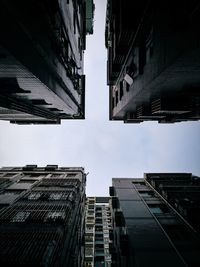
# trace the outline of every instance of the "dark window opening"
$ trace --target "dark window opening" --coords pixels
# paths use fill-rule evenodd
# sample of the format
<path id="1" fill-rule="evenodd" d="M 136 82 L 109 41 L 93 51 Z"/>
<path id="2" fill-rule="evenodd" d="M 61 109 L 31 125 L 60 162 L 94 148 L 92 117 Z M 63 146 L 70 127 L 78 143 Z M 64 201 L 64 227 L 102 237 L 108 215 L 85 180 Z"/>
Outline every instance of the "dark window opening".
<path id="1" fill-rule="evenodd" d="M 112 106 L 114 109 L 115 105 L 115 100 L 113 96 L 112 98 Z"/>
<path id="2" fill-rule="evenodd" d="M 127 82 L 126 84 L 126 91 L 129 92 L 130 88 L 130 86 Z"/>
<path id="3" fill-rule="evenodd" d="M 115 106 L 117 106 L 118 102 L 118 91 L 116 91 L 115 94 L 115 99 L 116 101 L 115 104 L 116 102 Z"/>
<path id="4" fill-rule="evenodd" d="M 95 244 L 95 249 L 104 249 L 104 244 Z"/>
<path id="5" fill-rule="evenodd" d="M 31 101 L 33 105 L 51 105 L 44 100 L 44 99 L 32 99 Z"/>
<path id="6" fill-rule="evenodd" d="M 139 74 L 143 74 L 144 67 L 146 63 L 146 52 L 145 41 L 143 37 L 141 41 L 140 40 L 139 51 Z"/>
<path id="7" fill-rule="evenodd" d="M 129 75 L 133 78 L 135 74 L 137 71 L 137 67 L 135 63 L 134 62 L 133 60 L 129 66 L 127 66 L 127 70 L 126 70 L 128 74 Z"/>
<path id="8" fill-rule="evenodd" d="M 97 224 L 102 224 L 102 219 L 96 219 L 95 222 Z"/>
<path id="9" fill-rule="evenodd" d="M 123 81 L 120 81 L 120 101 L 122 98 L 124 93 L 123 90 Z"/>
<path id="10" fill-rule="evenodd" d="M 76 34 L 76 13 L 74 9 L 73 16 L 73 24 L 74 30 L 74 34 Z"/>
<path id="11" fill-rule="evenodd" d="M 153 54 L 153 29 L 152 27 L 146 39 L 146 63 L 148 63 Z"/>
<path id="12" fill-rule="evenodd" d="M 103 227 L 101 226 L 95 226 L 95 231 L 98 231 L 102 232 L 103 231 Z"/>
<path id="13" fill-rule="evenodd" d="M 103 241 L 103 234 L 97 233 L 95 235 L 95 241 Z"/>

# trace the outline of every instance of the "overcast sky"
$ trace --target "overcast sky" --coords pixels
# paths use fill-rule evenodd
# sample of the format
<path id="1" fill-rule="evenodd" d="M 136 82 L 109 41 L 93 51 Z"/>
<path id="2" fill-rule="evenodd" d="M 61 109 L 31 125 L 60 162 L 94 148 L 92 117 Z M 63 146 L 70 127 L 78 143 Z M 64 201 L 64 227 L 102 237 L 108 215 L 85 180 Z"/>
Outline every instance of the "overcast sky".
<path id="1" fill-rule="evenodd" d="M 137 125 L 125 124 L 119 121 L 113 122 L 108 120 L 108 88 L 106 84 L 106 52 L 104 42 L 105 12 L 106 4 L 106 0 L 96 0 L 94 31 L 94 35 L 87 36 L 87 48 L 85 55 L 86 93 L 86 119 L 82 121 L 73 120 L 71 121 L 62 121 L 61 125 L 55 126 L 27 125 L 29 126 L 13 125 L 8 122 L 0 121 L 0 166 L 20 166 L 28 164 L 36 164 L 43 167 L 47 164 L 57 164 L 60 166 L 81 166 L 85 167 L 85 171 L 89 173 L 87 177 L 87 195 L 108 195 L 108 188 L 111 184 L 112 177 L 143 177 L 143 172 L 191 172 L 196 175 L 200 175 L 200 122 L 185 122 L 173 124 L 159 124 L 156 122 L 146 122 Z"/>

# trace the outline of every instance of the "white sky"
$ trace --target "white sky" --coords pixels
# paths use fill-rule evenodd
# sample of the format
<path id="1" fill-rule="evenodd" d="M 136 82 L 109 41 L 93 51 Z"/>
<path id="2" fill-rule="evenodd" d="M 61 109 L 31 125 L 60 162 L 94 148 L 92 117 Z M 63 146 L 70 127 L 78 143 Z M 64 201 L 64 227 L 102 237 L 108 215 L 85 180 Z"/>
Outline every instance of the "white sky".
<path id="1" fill-rule="evenodd" d="M 105 11 L 106 0 L 96 0 L 94 35 L 87 36 L 87 49 L 85 55 L 86 95 L 86 120 L 62 121 L 62 125 L 54 126 L 29 125 L 27 126 L 13 125 L 8 122 L 0 121 L 0 166 L 22 166 L 28 164 L 36 164 L 43 167 L 47 164 L 57 164 L 60 166 L 81 166 L 85 167 L 85 171 L 90 173 L 87 177 L 87 196 L 96 195 L 108 195 L 108 187 L 112 185 L 111 177 L 143 177 L 143 172 L 191 172 L 196 175 L 200 175 L 200 143 L 199 139 L 200 135 L 200 122 L 184 122 L 180 123 L 163 125 L 156 122 L 147 122 L 137 125 L 125 124 L 122 122 L 113 122 L 108 120 L 108 88 L 106 84 L 106 51 L 104 43 Z"/>

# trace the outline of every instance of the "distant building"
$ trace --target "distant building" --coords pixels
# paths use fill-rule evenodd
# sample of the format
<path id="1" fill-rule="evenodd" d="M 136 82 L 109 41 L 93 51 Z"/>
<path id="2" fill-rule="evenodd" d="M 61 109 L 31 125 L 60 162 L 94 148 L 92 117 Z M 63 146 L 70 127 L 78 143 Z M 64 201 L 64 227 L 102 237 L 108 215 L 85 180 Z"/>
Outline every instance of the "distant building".
<path id="1" fill-rule="evenodd" d="M 200 6 L 198 1 L 184 1 L 180 2 L 168 1 L 137 1 L 133 4 L 131 0 L 107 0 L 107 7 L 105 41 L 108 53 L 107 70 L 107 82 L 109 86 L 110 101 L 109 99 L 110 120 L 122 120 L 127 123 L 139 123 L 145 121 L 154 120 L 160 123 L 171 123 L 183 121 L 191 121 L 200 119 L 200 53 L 199 40 Z"/>
<path id="2" fill-rule="evenodd" d="M 86 203 L 85 231 L 85 256 L 84 267 L 111 267 L 111 260 L 110 247 L 112 243 L 111 237 L 112 235 L 112 223 L 110 205 L 110 197 L 88 197 Z"/>
<path id="3" fill-rule="evenodd" d="M 83 242 L 84 234 L 85 187 L 86 181 L 86 176 L 83 168 L 75 168 L 59 167 L 56 165 L 48 165 L 42 168 L 35 165 L 28 165 L 24 167 L 12 167 L 0 169 L 0 261 L 2 267 L 11 266 L 58 267 L 64 266 L 77 267 L 83 266 L 84 254 L 84 246 Z"/>
<path id="4" fill-rule="evenodd" d="M 85 113 L 85 76 L 83 73 L 83 52 L 86 47 L 86 34 L 91 34 L 93 31 L 93 19 L 94 7 L 93 0 L 81 0 L 79 1 L 65 0 L 40 1 L 6 0 L 0 2 L 0 33 L 1 37 L 0 46 L 0 119 L 4 120 L 8 120 L 12 123 L 23 124 L 59 124 L 62 119 L 84 119 Z"/>
<path id="5" fill-rule="evenodd" d="M 172 184 L 174 180 L 174 188 L 176 183 L 182 176 L 182 182 L 189 179 L 190 174 L 145 174 L 146 179 L 138 178 L 113 178 L 112 182 L 113 186 L 110 189 L 110 194 L 112 197 L 112 208 L 113 232 L 113 237 L 112 260 L 113 266 L 118 267 L 138 266 L 142 267 L 151 266 L 160 266 L 165 267 L 174 266 L 178 267 L 185 266 L 200 266 L 200 260 L 199 255 L 200 251 L 200 237 L 198 233 L 178 211 L 178 209 L 173 208 L 170 202 L 160 194 L 161 187 L 156 187 L 152 184 L 156 181 L 156 176 L 165 177 L 165 181 L 167 186 L 167 179 Z M 197 218 L 200 215 L 196 214 Z M 190 193 L 192 197 L 193 192 Z"/>

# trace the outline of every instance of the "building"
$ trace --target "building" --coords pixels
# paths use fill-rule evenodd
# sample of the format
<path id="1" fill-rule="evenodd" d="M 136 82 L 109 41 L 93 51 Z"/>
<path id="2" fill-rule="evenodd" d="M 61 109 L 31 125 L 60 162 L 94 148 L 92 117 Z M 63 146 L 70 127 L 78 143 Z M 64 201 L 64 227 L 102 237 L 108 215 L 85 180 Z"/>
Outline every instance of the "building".
<path id="1" fill-rule="evenodd" d="M 86 176 L 83 168 L 75 168 L 59 167 L 56 165 L 48 165 L 42 168 L 35 165 L 28 165 L 24 167 L 12 167 L 0 169 L 0 258 L 1 266 L 24 266 L 63 267 L 61 266 L 79 267 L 83 266 L 84 254 L 84 226 L 85 194 Z"/>
<path id="2" fill-rule="evenodd" d="M 200 6 L 198 1 L 185 1 L 180 2 L 168 1 L 136 1 L 133 5 L 131 0 L 107 0 L 107 7 L 105 37 L 105 42 L 108 54 L 107 67 L 107 82 L 109 86 L 109 104 L 110 120 L 121 120 L 127 123 L 138 123 L 151 120 L 161 123 L 171 123 L 183 121 L 191 121 L 200 119 L 200 93 L 199 89 L 200 81 L 200 71 L 199 58 L 200 54 L 199 39 L 200 28 L 198 27 L 200 18 Z"/>
<path id="3" fill-rule="evenodd" d="M 1 37 L 0 46 L 0 119 L 4 120 L 8 120 L 12 123 L 23 124 L 59 124 L 62 119 L 84 119 L 85 113 L 85 76 L 83 72 L 83 61 L 84 51 L 86 47 L 86 34 L 91 34 L 93 31 L 93 19 L 94 7 L 93 0 L 77 0 L 27 1 L 3 0 L 0 4 L 0 33 Z"/>
<path id="4" fill-rule="evenodd" d="M 112 243 L 112 223 L 110 207 L 110 197 L 87 197 L 86 204 L 85 227 L 85 256 L 84 267 L 111 267 L 111 260 L 110 247 Z"/>
<path id="5" fill-rule="evenodd" d="M 157 191 L 156 187 L 152 185 L 155 180 L 153 177 L 158 176 L 167 178 L 167 174 L 145 174 L 146 179 L 138 178 L 113 178 L 112 183 L 113 187 L 110 187 L 110 194 L 112 197 L 112 203 L 113 235 L 112 261 L 114 267 L 135 266 L 145 267 L 150 266 L 174 266 L 178 267 L 185 266 L 200 266 L 200 260 L 199 256 L 200 250 L 200 238 L 199 234 L 177 210 L 172 206 L 170 202 Z M 190 174 L 168 174 L 168 180 L 172 177 L 182 177 L 182 180 L 189 178 Z"/>
<path id="6" fill-rule="evenodd" d="M 200 232 L 200 178 L 189 173 L 149 173 L 145 174 L 145 178 L 154 189 L 168 202 L 189 222 L 196 231 Z"/>

